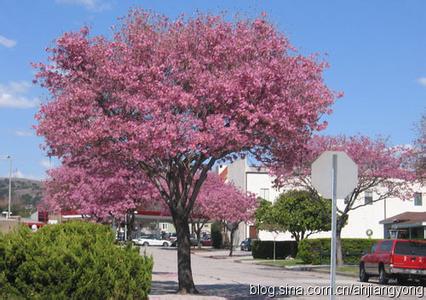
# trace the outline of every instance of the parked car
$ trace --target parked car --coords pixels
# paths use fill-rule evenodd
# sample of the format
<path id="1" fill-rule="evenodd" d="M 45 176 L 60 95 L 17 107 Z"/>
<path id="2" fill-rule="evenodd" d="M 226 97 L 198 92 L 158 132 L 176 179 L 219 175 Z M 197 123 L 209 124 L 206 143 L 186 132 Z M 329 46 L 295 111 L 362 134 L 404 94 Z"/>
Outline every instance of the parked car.
<path id="1" fill-rule="evenodd" d="M 137 245 L 148 246 L 162 246 L 167 247 L 171 246 L 172 243 L 168 240 L 165 240 L 158 237 L 154 235 L 145 235 L 147 236 L 142 236 L 139 238 L 131 240 Z"/>
<path id="2" fill-rule="evenodd" d="M 198 245 L 198 241 L 196 237 L 192 235 L 190 237 L 190 245 L 192 246 L 196 246 Z M 171 244 L 172 247 L 177 247 L 178 242 L 177 238 L 176 240 L 174 240 Z"/>
<path id="3" fill-rule="evenodd" d="M 202 246 L 212 246 L 212 242 L 211 238 L 207 237 L 202 239 L 201 238 L 201 242 Z"/>
<path id="4" fill-rule="evenodd" d="M 250 238 L 246 238 L 248 239 L 243 240 L 240 245 L 241 250 L 244 251 L 251 251 L 252 241 L 252 239 Z"/>
<path id="5" fill-rule="evenodd" d="M 418 279 L 424 282 L 426 281 L 426 241 L 412 240 L 398 240 L 383 240 L 372 246 L 370 253 L 361 257 L 359 268 L 359 278 L 361 282 L 367 282 L 369 278 L 375 276 L 379 278 L 379 283 L 386 284 L 390 278 L 396 278 L 400 284 L 404 284 L 410 279 Z"/>
<path id="6" fill-rule="evenodd" d="M 177 237 L 177 234 L 176 233 L 172 233 L 170 234 L 169 235 L 168 240 L 170 240 L 172 242 L 176 241 Z"/>

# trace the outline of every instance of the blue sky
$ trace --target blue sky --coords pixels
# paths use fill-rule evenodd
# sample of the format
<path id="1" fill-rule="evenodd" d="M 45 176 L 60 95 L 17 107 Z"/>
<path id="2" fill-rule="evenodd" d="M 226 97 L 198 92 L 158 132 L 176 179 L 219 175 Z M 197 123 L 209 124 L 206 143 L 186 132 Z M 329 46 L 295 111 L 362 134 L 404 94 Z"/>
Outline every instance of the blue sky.
<path id="1" fill-rule="evenodd" d="M 292 43 L 304 54 L 316 53 L 327 54 L 326 58 L 332 66 L 325 73 L 326 83 L 334 90 L 343 91 L 346 95 L 334 105 L 334 113 L 328 118 L 329 124 L 326 134 L 365 134 L 373 137 L 378 135 L 389 136 L 393 144 L 410 144 L 414 137 L 414 126 L 426 109 L 426 1 L 264 1 L 136 1 L 102 0 L 45 0 L 41 1 L 25 0 L 16 1 L 0 0 L 0 155 L 12 155 L 14 159 L 14 171 L 18 177 L 43 178 L 49 162 L 40 146 L 42 138 L 36 137 L 32 129 L 38 101 L 46 101 L 48 95 L 45 91 L 30 84 L 35 74 L 29 63 L 46 60 L 45 48 L 52 45 L 54 40 L 64 32 L 77 30 L 84 25 L 90 25 L 94 34 L 111 35 L 110 27 L 117 23 L 117 18 L 126 15 L 128 8 L 137 6 L 174 17 L 181 14 L 192 15 L 197 11 L 216 13 L 225 11 L 229 16 L 237 13 L 241 16 L 253 17 L 265 12 L 278 29 L 286 34 Z M 0 176 L 7 174 L 7 163 L 0 159 Z"/>

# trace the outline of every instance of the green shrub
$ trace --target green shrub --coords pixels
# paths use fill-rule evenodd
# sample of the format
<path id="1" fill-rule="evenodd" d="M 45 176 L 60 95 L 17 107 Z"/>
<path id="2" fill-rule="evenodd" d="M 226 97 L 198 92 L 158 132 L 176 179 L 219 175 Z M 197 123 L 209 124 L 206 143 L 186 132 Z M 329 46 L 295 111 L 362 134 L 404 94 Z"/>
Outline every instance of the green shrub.
<path id="1" fill-rule="evenodd" d="M 273 241 L 268 241 L 252 240 L 252 252 L 253 258 L 269 259 L 273 257 Z M 283 259 L 289 256 L 296 257 L 297 251 L 297 243 L 294 241 L 276 241 L 275 250 L 276 251 L 275 256 L 278 259 Z"/>
<path id="2" fill-rule="evenodd" d="M 211 225 L 211 231 L 212 247 L 218 249 L 222 248 L 223 244 L 222 233 L 221 227 L 222 229 L 221 223 L 217 222 L 216 222 Z"/>
<path id="3" fill-rule="evenodd" d="M 330 238 L 323 238 L 321 239 L 306 239 L 300 242 L 299 244 L 297 257 L 301 259 L 304 263 L 317 265 L 320 264 L 330 264 Z M 342 249 L 343 259 L 344 263 L 349 264 L 358 264 L 363 252 L 365 252 L 369 250 L 373 244 L 378 241 L 374 239 L 342 239 Z"/>
<path id="4" fill-rule="evenodd" d="M 330 249 L 330 239 L 306 239 L 299 242 L 298 252 L 297 257 L 301 259 L 304 263 L 311 264 L 322 264 L 323 260 L 327 255 L 326 251 Z M 326 258 L 329 259 L 329 257 Z"/>
<path id="5" fill-rule="evenodd" d="M 16 231 L 0 237 L 0 289 L 2 297 L 34 299 L 147 299 L 151 285 L 153 261 L 152 257 L 140 256 L 139 248 L 125 247 L 120 247 L 114 244 L 114 236 L 110 227 L 86 222 L 71 222 L 63 224 L 46 226 L 34 233 L 27 228 L 23 227 Z"/>

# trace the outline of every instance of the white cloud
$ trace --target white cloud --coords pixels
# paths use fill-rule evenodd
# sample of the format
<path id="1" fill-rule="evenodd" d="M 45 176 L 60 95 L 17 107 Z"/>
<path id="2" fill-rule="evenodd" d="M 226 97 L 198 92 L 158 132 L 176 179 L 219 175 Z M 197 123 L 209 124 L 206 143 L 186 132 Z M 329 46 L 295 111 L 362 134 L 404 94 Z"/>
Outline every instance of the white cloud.
<path id="1" fill-rule="evenodd" d="M 45 158 L 46 159 L 42 159 L 40 162 L 40 164 L 43 168 L 47 169 L 51 169 L 52 168 L 52 164 L 51 164 L 50 160 Z"/>
<path id="2" fill-rule="evenodd" d="M 16 171 L 12 173 L 12 176 L 15 178 L 25 178 L 24 174 L 20 171 L 18 170 L 14 170 Z"/>
<path id="3" fill-rule="evenodd" d="M 40 180 L 40 178 L 35 176 L 22 173 L 20 170 L 16 169 L 15 168 L 12 172 L 12 180 L 13 182 L 13 178 L 27 179 Z M 4 179 L 8 179 L 9 178 L 9 174 L 8 172 L 1 177 L 0 178 Z"/>
<path id="4" fill-rule="evenodd" d="M 112 8 L 111 7 L 111 5 L 101 0 L 56 0 L 57 3 L 62 4 L 66 4 L 79 5 L 83 6 L 87 9 L 93 11 L 100 11 L 108 9 Z"/>
<path id="5" fill-rule="evenodd" d="M 426 87 L 426 77 L 421 77 L 417 79 L 417 82 L 421 85 Z"/>
<path id="6" fill-rule="evenodd" d="M 29 99 L 24 95 L 28 90 L 31 86 L 31 84 L 22 80 L 21 82 L 11 82 L 5 85 L 0 84 L 0 108 L 13 108 L 24 109 L 36 107 L 39 103 L 38 99 Z"/>
<path id="7" fill-rule="evenodd" d="M 0 45 L 4 46 L 8 48 L 11 48 L 15 46 L 17 42 L 15 40 L 9 39 L 1 35 L 0 36 Z"/>
<path id="8" fill-rule="evenodd" d="M 12 174 L 12 178 L 30 179 L 31 180 L 43 180 L 43 177 L 33 176 L 35 175 L 29 174 L 25 174 L 20 171 L 17 168 Z M 8 177 L 8 176 L 9 175 L 5 176 Z"/>
<path id="9" fill-rule="evenodd" d="M 33 136 L 33 133 L 29 131 L 21 130 L 16 130 L 15 133 L 16 136 L 24 137 Z"/>

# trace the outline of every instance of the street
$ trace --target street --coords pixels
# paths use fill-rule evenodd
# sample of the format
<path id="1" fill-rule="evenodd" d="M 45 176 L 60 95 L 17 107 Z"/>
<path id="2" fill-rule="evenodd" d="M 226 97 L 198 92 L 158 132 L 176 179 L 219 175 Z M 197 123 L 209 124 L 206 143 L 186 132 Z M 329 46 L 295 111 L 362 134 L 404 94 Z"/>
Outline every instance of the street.
<path id="1" fill-rule="evenodd" d="M 242 257 L 226 258 L 226 252 L 222 251 L 218 252 L 208 251 L 199 252 L 191 256 L 194 280 L 201 296 L 173 295 L 177 289 L 177 265 L 175 248 L 166 248 L 148 247 L 146 253 L 154 256 L 153 284 L 150 299 L 185 299 L 189 298 L 204 299 L 270 299 L 273 293 L 276 298 L 296 299 L 328 299 L 328 296 L 324 296 L 324 289 L 329 283 L 329 275 L 316 272 L 290 271 L 278 268 L 258 265 L 247 262 L 240 262 Z M 373 284 L 359 284 L 358 279 L 345 276 L 337 276 L 337 286 L 340 286 L 343 294 L 343 286 L 347 288 L 345 294 L 356 294 L 352 296 L 336 296 L 336 299 L 345 299 L 364 298 L 376 288 L 376 295 L 371 295 L 369 299 L 397 298 L 400 294 L 399 299 L 416 299 L 416 295 L 423 296 L 423 287 L 395 286 L 391 285 L 385 286 L 377 285 L 375 279 L 371 280 Z M 350 287 L 359 288 L 364 287 L 364 296 L 357 296 L 355 289 L 349 293 Z M 223 254 L 223 258 L 212 258 L 211 255 Z M 282 291 L 287 288 L 288 293 L 280 293 L 279 287 Z M 237 255 L 241 255 L 241 251 L 236 251 Z M 260 290 L 263 295 L 258 295 Z"/>

